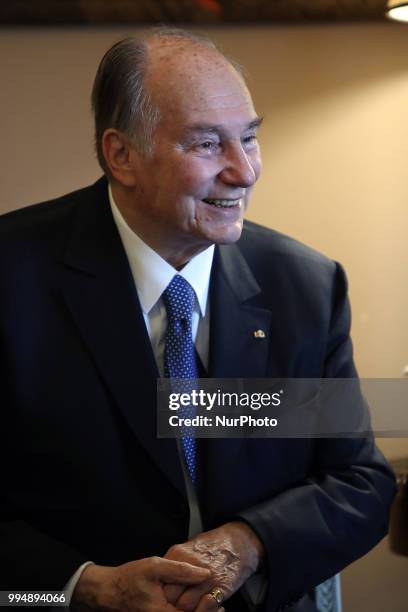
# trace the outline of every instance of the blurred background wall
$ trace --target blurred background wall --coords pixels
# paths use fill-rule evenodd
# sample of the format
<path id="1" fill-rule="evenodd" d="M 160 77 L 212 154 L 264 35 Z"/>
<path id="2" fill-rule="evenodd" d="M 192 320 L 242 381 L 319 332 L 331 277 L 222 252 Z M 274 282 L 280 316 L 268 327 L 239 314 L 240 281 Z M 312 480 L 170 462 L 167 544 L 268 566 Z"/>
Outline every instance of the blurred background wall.
<path id="1" fill-rule="evenodd" d="M 392 24 L 223 27 L 201 29 L 248 69 L 250 86 L 258 112 L 266 118 L 260 136 L 265 167 L 247 216 L 252 220 L 290 234 L 343 263 L 349 276 L 356 360 L 362 377 L 399 377 L 408 360 L 408 26 Z M 0 163 L 1 188 L 0 211 L 4 212 L 65 193 L 94 181 L 100 174 L 93 152 L 89 95 L 96 68 L 101 56 L 112 42 L 138 29 L 115 27 L 93 28 L 73 28 L 0 29 L 0 96 L 1 130 Z M 408 559 L 390 554 L 386 541 L 343 573 L 344 612 L 406 612 L 408 605 Z M 408 454 L 408 439 L 379 439 L 379 444 L 389 459 Z"/>

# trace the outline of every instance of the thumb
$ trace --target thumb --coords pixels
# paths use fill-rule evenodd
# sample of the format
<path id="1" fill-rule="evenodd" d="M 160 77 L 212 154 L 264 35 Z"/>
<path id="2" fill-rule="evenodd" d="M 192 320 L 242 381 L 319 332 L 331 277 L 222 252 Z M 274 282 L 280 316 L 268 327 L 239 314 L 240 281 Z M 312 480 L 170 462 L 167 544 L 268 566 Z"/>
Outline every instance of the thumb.
<path id="1" fill-rule="evenodd" d="M 211 573 L 209 569 L 192 565 L 188 563 L 164 559 L 160 559 L 155 569 L 155 577 L 161 581 L 166 583 L 177 584 L 198 584 L 206 580 L 210 577 Z"/>

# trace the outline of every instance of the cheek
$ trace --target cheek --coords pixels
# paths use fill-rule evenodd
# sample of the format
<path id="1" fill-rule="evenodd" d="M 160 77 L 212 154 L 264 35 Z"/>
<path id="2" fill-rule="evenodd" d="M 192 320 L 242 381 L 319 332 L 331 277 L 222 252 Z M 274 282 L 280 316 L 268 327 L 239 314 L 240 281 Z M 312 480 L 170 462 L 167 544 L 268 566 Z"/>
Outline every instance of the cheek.
<path id="1" fill-rule="evenodd" d="M 209 163 L 208 160 L 201 159 L 187 160 L 183 159 L 173 168 L 168 179 L 176 185 L 176 189 L 181 196 L 205 197 L 207 194 L 207 188 L 217 175 L 217 169 L 213 163 Z"/>

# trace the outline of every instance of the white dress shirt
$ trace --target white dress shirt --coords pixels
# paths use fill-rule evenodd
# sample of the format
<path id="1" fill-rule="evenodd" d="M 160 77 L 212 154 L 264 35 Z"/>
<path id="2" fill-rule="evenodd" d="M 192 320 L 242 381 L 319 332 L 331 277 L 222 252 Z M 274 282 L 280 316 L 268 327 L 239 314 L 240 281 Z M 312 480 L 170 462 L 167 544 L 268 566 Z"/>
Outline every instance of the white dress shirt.
<path id="1" fill-rule="evenodd" d="M 208 368 L 210 310 L 208 297 L 210 277 L 214 251 L 214 244 L 191 259 L 179 272 L 143 241 L 128 225 L 115 204 L 110 186 L 109 187 L 109 196 L 113 217 L 121 238 L 123 246 L 127 256 L 141 306 L 147 330 L 159 370 L 162 376 L 164 371 L 163 359 L 167 319 L 165 306 L 161 296 L 175 275 L 179 274 L 193 287 L 196 299 L 193 307 L 192 320 L 192 336 L 204 368 Z"/>

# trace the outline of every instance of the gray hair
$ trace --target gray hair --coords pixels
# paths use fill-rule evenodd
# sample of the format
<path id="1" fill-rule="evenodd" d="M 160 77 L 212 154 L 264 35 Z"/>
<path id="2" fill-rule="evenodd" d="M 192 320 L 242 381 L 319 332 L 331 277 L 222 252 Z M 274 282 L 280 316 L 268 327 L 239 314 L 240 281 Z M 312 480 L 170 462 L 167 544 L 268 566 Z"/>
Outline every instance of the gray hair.
<path id="1" fill-rule="evenodd" d="M 127 135 L 140 153 L 148 155 L 152 152 L 153 134 L 160 117 L 159 109 L 153 102 L 145 86 L 145 76 L 148 64 L 148 52 L 147 41 L 153 38 L 177 38 L 214 49 L 226 57 L 211 40 L 202 35 L 194 34 L 182 29 L 162 26 L 149 29 L 142 38 L 128 37 L 114 44 L 104 55 L 99 65 L 93 85 L 91 101 L 95 124 L 95 147 L 99 163 L 106 174 L 110 174 L 102 151 L 102 138 L 106 129 L 113 128 Z M 226 58 L 239 73 L 243 76 L 242 68 L 230 59 Z"/>

